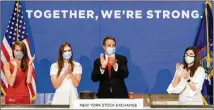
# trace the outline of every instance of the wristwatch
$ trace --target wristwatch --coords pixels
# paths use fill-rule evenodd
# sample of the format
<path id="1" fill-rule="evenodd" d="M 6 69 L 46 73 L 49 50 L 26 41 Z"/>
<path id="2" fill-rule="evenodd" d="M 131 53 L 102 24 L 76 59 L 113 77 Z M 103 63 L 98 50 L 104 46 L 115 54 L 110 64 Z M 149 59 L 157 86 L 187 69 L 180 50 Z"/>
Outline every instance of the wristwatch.
<path id="1" fill-rule="evenodd" d="M 189 79 L 187 80 L 188 84 L 191 80 Z"/>

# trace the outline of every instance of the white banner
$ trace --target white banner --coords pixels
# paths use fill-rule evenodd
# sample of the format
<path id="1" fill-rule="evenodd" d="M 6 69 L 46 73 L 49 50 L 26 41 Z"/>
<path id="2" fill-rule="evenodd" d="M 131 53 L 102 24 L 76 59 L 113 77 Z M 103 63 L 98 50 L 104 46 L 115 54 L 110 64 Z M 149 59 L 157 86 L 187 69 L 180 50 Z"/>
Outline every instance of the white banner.
<path id="1" fill-rule="evenodd" d="M 144 100 L 142 99 L 78 99 L 80 100 L 75 100 L 74 104 L 72 108 L 77 109 L 143 109 L 144 105 Z"/>

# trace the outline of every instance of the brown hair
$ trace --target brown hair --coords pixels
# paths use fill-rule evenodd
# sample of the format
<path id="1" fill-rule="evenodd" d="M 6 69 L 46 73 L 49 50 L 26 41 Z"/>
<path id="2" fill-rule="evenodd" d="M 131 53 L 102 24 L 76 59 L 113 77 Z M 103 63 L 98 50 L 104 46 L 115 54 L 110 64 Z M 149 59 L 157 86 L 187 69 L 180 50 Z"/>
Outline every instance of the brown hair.
<path id="1" fill-rule="evenodd" d="M 13 44 L 12 49 L 13 53 L 13 57 L 15 57 L 14 54 L 15 47 L 18 46 L 20 47 L 23 54 L 24 55 L 22 59 L 21 58 L 21 63 L 20 67 L 23 72 L 25 72 L 28 67 L 28 57 L 26 45 L 25 46 L 24 42 L 20 41 L 17 41 Z"/>
<path id="2" fill-rule="evenodd" d="M 62 69 L 64 65 L 64 61 L 63 56 L 64 48 L 65 46 L 69 46 L 71 49 L 72 52 L 72 48 L 71 45 L 67 42 L 63 42 L 65 43 L 62 43 L 59 49 L 58 58 L 58 69 L 57 76 L 59 76 Z M 71 71 L 73 71 L 74 64 L 73 63 L 72 57 L 69 59 L 69 63 L 71 64 Z"/>
<path id="3" fill-rule="evenodd" d="M 200 65 L 201 67 L 200 57 L 199 53 L 196 47 L 192 46 L 191 46 L 187 48 L 186 49 L 184 53 L 183 59 L 184 69 L 189 69 L 190 69 L 190 77 L 193 77 L 195 73 L 195 72 Z M 192 50 L 193 51 L 195 55 L 194 60 L 195 58 L 193 66 L 190 66 L 192 67 L 188 68 L 188 65 L 185 60 L 185 55 L 188 50 Z"/>
<path id="4" fill-rule="evenodd" d="M 116 46 L 116 41 L 114 37 L 110 36 L 106 36 L 108 37 L 105 37 L 103 41 L 103 45 L 105 45 L 105 42 L 109 39 L 113 40 L 115 43 Z"/>

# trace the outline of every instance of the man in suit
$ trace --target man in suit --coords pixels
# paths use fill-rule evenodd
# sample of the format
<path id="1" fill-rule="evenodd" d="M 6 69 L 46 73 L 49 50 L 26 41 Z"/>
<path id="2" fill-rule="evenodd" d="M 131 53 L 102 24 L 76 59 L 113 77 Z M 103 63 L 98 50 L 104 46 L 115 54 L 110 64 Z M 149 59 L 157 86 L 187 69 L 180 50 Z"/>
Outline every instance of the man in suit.
<path id="1" fill-rule="evenodd" d="M 105 54 L 102 53 L 99 58 L 94 61 L 94 64 L 91 79 L 95 82 L 100 82 L 98 93 L 98 98 L 128 98 L 128 91 L 124 81 L 124 79 L 128 77 L 129 72 L 128 71 L 127 62 L 127 58 L 124 56 L 117 54 L 115 54 L 116 48 L 115 49 L 116 44 L 116 40 L 112 37 L 111 36 L 107 36 L 103 41 L 103 47 L 105 51 Z"/>

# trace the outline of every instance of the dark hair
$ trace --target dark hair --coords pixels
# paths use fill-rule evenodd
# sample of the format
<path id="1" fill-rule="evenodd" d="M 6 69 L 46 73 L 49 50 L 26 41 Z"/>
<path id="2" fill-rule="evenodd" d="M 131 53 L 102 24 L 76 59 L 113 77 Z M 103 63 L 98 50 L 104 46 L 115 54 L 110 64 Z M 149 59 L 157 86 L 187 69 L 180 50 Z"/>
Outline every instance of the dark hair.
<path id="1" fill-rule="evenodd" d="M 13 55 L 13 57 L 15 57 L 14 54 L 15 47 L 18 46 L 20 47 L 23 54 L 24 55 L 22 59 L 21 58 L 21 63 L 20 67 L 23 72 L 25 72 L 28 67 L 28 57 L 26 45 L 25 46 L 24 42 L 20 41 L 17 41 L 13 44 L 12 49 L 13 53 L 12 51 Z"/>
<path id="2" fill-rule="evenodd" d="M 63 56 L 64 48 L 65 46 L 69 46 L 71 49 L 72 51 L 72 49 L 71 45 L 67 42 L 63 42 L 65 43 L 62 43 L 59 49 L 58 58 L 58 69 L 57 76 L 59 76 L 62 69 L 64 65 L 64 61 Z M 71 71 L 73 71 L 74 64 L 73 63 L 72 56 L 69 60 L 69 62 L 71 65 Z"/>
<path id="3" fill-rule="evenodd" d="M 187 48 L 186 49 L 184 53 L 183 60 L 184 69 L 189 69 L 190 69 L 190 77 L 193 77 L 195 72 L 200 65 L 201 67 L 201 64 L 199 52 L 196 47 L 192 46 L 190 46 Z M 185 60 L 185 55 L 188 50 L 192 50 L 193 51 L 195 55 L 194 60 L 195 58 L 193 66 L 190 66 L 192 67 L 188 68 L 188 65 Z"/>
<path id="4" fill-rule="evenodd" d="M 106 36 L 108 37 L 105 37 L 103 41 L 103 45 L 105 45 L 105 42 L 109 39 L 113 40 L 115 43 L 116 46 L 116 41 L 114 37 L 110 36 Z"/>

